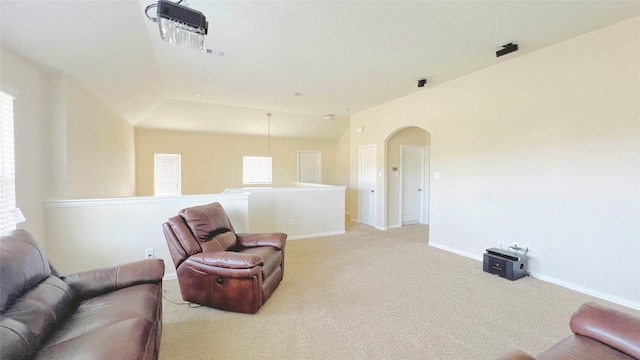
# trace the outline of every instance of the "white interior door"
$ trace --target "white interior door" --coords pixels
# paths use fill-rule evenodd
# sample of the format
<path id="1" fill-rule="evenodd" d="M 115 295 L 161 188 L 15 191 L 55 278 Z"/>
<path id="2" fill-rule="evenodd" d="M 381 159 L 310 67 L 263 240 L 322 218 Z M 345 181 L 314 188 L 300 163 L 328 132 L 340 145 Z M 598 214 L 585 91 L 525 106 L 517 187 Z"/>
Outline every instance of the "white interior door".
<path id="1" fill-rule="evenodd" d="M 376 158 L 377 154 L 376 145 L 369 145 L 359 147 L 359 204 L 358 209 L 360 222 L 366 225 L 375 226 L 376 210 L 376 196 L 375 192 L 376 178 Z"/>
<path id="2" fill-rule="evenodd" d="M 321 152 L 317 151 L 298 151 L 298 182 L 315 183 L 321 184 Z"/>
<path id="3" fill-rule="evenodd" d="M 401 196 L 401 219 L 403 225 L 419 223 L 427 223 L 426 208 L 428 190 L 425 182 L 426 172 L 426 148 L 422 146 L 416 146 L 402 145 L 401 150 L 402 171 Z"/>
<path id="4" fill-rule="evenodd" d="M 423 188 L 422 195 L 423 203 L 421 216 L 420 223 L 425 224 L 429 224 L 430 195 L 430 157 L 430 147 L 428 146 L 424 148 L 423 177 Z"/>

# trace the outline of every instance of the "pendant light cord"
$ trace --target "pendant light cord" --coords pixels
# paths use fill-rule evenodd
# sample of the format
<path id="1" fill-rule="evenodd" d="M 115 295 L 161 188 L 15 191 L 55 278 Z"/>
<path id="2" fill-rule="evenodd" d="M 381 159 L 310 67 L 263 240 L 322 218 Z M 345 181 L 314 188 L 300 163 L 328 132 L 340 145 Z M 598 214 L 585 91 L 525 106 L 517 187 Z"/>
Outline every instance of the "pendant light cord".
<path id="1" fill-rule="evenodd" d="M 268 155 L 270 159 L 271 157 L 271 118 L 271 113 L 267 113 L 268 121 Z"/>

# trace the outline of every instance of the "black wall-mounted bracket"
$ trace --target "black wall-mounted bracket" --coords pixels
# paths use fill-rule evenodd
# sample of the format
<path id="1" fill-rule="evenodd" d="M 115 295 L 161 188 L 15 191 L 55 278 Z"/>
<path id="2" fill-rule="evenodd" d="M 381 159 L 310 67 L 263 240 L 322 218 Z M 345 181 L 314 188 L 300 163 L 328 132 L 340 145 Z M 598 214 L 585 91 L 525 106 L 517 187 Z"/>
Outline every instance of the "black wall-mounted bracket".
<path id="1" fill-rule="evenodd" d="M 518 50 L 518 45 L 513 43 L 510 43 L 503 45 L 503 49 L 496 51 L 496 57 L 500 57 L 510 53 Z"/>

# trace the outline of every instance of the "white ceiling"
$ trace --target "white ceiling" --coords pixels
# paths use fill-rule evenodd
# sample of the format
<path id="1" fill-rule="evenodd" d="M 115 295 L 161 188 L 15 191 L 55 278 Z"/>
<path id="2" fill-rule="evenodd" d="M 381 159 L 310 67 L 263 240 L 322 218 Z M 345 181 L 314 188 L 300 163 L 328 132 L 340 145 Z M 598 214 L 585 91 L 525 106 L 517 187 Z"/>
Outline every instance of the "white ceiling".
<path id="1" fill-rule="evenodd" d="M 350 114 L 419 91 L 428 91 L 433 86 L 515 57 L 640 14 L 640 1 L 250 1 L 188 1 L 189 6 L 204 13 L 209 23 L 209 34 L 205 39 L 205 49 L 224 50 L 229 56 L 219 57 L 166 43 L 160 39 L 156 24 L 146 18 L 143 10 L 152 0 L 20 1 L 0 0 L 0 31 L 2 48 L 49 71 L 63 71 L 74 78 L 134 126 L 183 130 L 266 135 L 267 112 L 273 113 L 271 135 L 276 136 L 334 141 L 345 132 Z M 519 43 L 520 51 L 499 58 L 494 53 L 509 41 Z M 422 77 L 428 78 L 428 86 L 418 89 L 416 80 Z M 335 121 L 324 120 L 323 114 L 337 114 Z M 303 97 L 292 95 L 297 92 L 307 94 Z"/>

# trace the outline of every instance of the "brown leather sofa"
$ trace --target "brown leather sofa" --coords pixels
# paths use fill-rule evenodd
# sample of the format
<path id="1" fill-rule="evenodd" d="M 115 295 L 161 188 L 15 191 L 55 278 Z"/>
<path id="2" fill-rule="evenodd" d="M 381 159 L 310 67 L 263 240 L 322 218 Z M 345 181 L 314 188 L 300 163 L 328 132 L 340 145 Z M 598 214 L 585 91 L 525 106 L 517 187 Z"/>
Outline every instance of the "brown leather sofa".
<path id="1" fill-rule="evenodd" d="M 99 269 L 63 276 L 56 271 L 32 236 L 26 230 L 13 230 L 0 235 L 0 356 L 1 360 L 28 359 L 158 359 L 162 322 L 162 278 L 164 274 L 164 262 L 159 259 L 144 260 L 115 267 Z"/>
<path id="2" fill-rule="evenodd" d="M 232 224 L 221 204 L 216 202 L 208 205 L 197 206 L 180 210 L 178 215 L 170 218 L 162 227 L 176 271 L 183 300 L 227 311 L 246 313 L 256 313 L 276 289 L 283 278 L 284 272 L 284 253 L 287 235 L 283 233 L 236 233 Z"/>
<path id="3" fill-rule="evenodd" d="M 570 328 L 574 334 L 557 343 L 549 349 L 535 357 L 523 351 L 515 351 L 504 355 L 498 360 L 542 360 L 569 359 L 592 360 L 605 360 L 612 359 L 623 360 L 640 359 L 640 319 L 620 311 L 590 302 L 582 305 L 572 316 L 570 322 Z"/>

